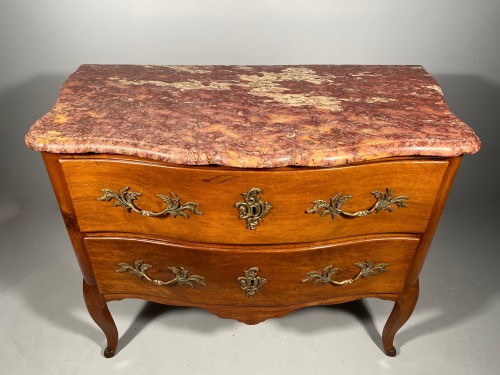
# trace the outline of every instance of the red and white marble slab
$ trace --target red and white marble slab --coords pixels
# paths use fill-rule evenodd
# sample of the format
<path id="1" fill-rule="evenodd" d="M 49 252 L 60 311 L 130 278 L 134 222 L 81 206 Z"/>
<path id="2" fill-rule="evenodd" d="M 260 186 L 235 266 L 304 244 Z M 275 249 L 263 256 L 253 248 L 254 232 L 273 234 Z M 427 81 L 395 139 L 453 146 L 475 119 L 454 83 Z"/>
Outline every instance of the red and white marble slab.
<path id="1" fill-rule="evenodd" d="M 35 150 L 56 153 L 104 153 L 132 155 L 184 165 L 206 165 L 210 164 L 249 168 L 293 166 L 331 166 L 394 156 L 453 156 L 476 153 L 481 145 L 473 130 L 451 113 L 436 82 L 421 66 L 319 65 L 297 66 L 167 66 L 121 65 L 83 65 L 65 82 L 53 109 L 35 123 L 26 136 L 26 144 Z"/>

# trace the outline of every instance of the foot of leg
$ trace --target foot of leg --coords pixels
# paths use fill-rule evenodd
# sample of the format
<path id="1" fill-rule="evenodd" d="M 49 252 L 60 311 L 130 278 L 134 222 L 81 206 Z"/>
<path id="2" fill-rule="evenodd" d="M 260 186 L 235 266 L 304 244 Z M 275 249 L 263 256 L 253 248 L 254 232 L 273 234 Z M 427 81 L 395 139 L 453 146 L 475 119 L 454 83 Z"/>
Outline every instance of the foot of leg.
<path id="1" fill-rule="evenodd" d="M 394 338 L 397 332 L 405 323 L 411 315 L 417 302 L 419 291 L 418 279 L 414 286 L 409 287 L 401 293 L 396 301 L 393 309 L 385 325 L 382 336 L 383 344 L 386 355 L 393 357 L 396 355 L 396 350 L 393 344 Z"/>
<path id="2" fill-rule="evenodd" d="M 115 350 L 113 350 L 108 347 L 104 350 L 104 354 L 103 352 L 105 358 L 112 358 L 115 354 Z"/>
<path id="3" fill-rule="evenodd" d="M 106 302 L 103 297 L 99 292 L 96 286 L 89 286 L 83 281 L 83 295 L 89 313 L 95 322 L 101 329 L 105 335 L 107 340 L 107 346 L 104 352 L 105 358 L 110 358 L 114 356 L 116 351 L 118 340 L 118 332 L 113 319 L 107 307 Z"/>
<path id="4" fill-rule="evenodd" d="M 395 347 L 393 345 L 392 347 L 386 350 L 385 353 L 386 355 L 391 357 L 395 357 L 397 352 L 396 351 Z"/>

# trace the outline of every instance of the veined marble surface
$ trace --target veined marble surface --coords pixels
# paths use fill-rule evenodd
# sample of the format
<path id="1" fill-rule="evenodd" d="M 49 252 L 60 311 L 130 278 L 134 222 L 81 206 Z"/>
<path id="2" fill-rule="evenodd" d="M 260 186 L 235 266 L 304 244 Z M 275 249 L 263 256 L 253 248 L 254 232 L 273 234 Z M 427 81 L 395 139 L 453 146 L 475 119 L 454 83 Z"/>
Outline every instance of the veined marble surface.
<path id="1" fill-rule="evenodd" d="M 35 150 L 56 153 L 111 153 L 137 156 L 179 164 L 196 165 L 212 164 L 248 168 L 294 166 L 330 166 L 394 156 L 422 155 L 427 156 L 452 156 L 475 153 L 480 149 L 480 142 L 471 129 L 451 112 L 436 81 L 421 66 L 319 65 L 295 66 L 194 66 L 82 65 L 65 83 L 53 109 L 34 124 L 26 136 L 26 144 Z"/>

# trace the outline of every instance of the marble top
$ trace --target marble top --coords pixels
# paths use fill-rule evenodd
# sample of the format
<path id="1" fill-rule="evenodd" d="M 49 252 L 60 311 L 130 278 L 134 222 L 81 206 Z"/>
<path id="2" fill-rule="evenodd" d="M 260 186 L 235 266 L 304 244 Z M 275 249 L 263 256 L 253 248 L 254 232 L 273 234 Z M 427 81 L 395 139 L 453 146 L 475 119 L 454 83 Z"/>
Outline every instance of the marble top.
<path id="1" fill-rule="evenodd" d="M 250 168 L 293 166 L 331 166 L 394 156 L 452 156 L 475 153 L 480 149 L 480 142 L 471 129 L 451 112 L 436 81 L 420 66 L 324 65 L 290 66 L 161 66 L 139 65 L 83 65 L 65 82 L 53 109 L 36 122 L 26 136 L 26 144 L 35 150 L 56 153 L 107 153 L 137 156 L 179 164 L 196 165 L 211 164 Z"/>

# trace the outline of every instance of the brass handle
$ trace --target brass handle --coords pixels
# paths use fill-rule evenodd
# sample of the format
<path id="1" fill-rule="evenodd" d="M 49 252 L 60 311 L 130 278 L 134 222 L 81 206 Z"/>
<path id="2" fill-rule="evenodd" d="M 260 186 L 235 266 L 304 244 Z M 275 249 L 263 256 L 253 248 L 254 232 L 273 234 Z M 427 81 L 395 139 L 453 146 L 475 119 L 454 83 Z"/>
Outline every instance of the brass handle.
<path id="1" fill-rule="evenodd" d="M 392 197 L 392 193 L 390 189 L 386 187 L 386 192 L 385 194 L 379 191 L 375 191 L 371 192 L 377 200 L 373 206 L 367 210 L 352 212 L 343 211 L 341 208 L 345 202 L 353 196 L 349 195 L 341 196 L 342 193 L 338 193 L 330 198 L 330 203 L 323 200 L 319 200 L 313 201 L 313 207 L 305 211 L 308 213 L 315 213 L 321 210 L 323 210 L 320 215 L 322 217 L 326 215 L 331 215 L 334 219 L 338 214 L 347 217 L 356 217 L 367 216 L 373 212 L 378 213 L 381 211 L 386 210 L 392 213 L 393 209 L 392 203 L 399 207 L 407 207 L 407 201 L 410 197 L 404 196 Z"/>
<path id="2" fill-rule="evenodd" d="M 129 213 L 133 211 L 141 215 L 149 217 L 154 217 L 172 215 L 174 218 L 178 215 L 186 218 L 190 217 L 184 211 L 184 209 L 200 215 L 203 213 L 198 209 L 199 203 L 189 202 L 180 205 L 180 198 L 175 193 L 171 192 L 172 198 L 165 195 L 156 195 L 167 204 L 167 207 L 163 210 L 159 212 L 154 212 L 140 209 L 135 206 L 134 202 L 141 193 L 128 191 L 130 187 L 123 187 L 118 194 L 110 189 L 102 189 L 103 196 L 96 199 L 103 201 L 109 201 L 115 199 L 114 207 L 122 207 Z"/>
<path id="3" fill-rule="evenodd" d="M 257 275 L 259 271 L 259 267 L 253 267 L 244 271 L 245 276 L 237 279 L 240 284 L 241 289 L 245 291 L 248 298 L 252 298 L 267 282 L 267 280 Z"/>
<path id="4" fill-rule="evenodd" d="M 362 278 L 369 276 L 374 276 L 378 274 L 378 273 L 387 272 L 386 266 L 388 266 L 388 263 L 373 264 L 373 262 L 369 260 L 365 262 L 355 263 L 356 266 L 360 268 L 360 272 L 353 278 L 340 281 L 336 281 L 331 278 L 341 269 L 335 268 L 331 265 L 328 266 L 323 269 L 322 273 L 315 271 L 308 272 L 305 279 L 301 281 L 303 283 L 312 281 L 316 284 L 320 283 L 323 285 L 328 284 L 341 286 L 346 285 L 350 285 L 361 277 Z"/>
<path id="5" fill-rule="evenodd" d="M 260 197 L 258 196 L 262 191 L 258 188 L 252 188 L 247 192 L 242 194 L 244 198 L 244 202 L 236 202 L 235 207 L 240 211 L 240 218 L 246 220 L 246 225 L 247 229 L 255 230 L 257 226 L 261 221 L 264 216 L 266 216 L 269 211 L 272 207 L 271 203 L 262 201 L 260 201 Z"/>
<path id="6" fill-rule="evenodd" d="M 120 269 L 116 270 L 116 272 L 122 273 L 126 272 L 130 275 L 138 276 L 137 277 L 142 280 L 143 278 L 155 285 L 162 286 L 167 286 L 175 284 L 184 285 L 188 285 L 192 287 L 196 284 L 205 286 L 206 285 L 203 277 L 196 275 L 188 276 L 188 271 L 181 266 L 179 270 L 175 267 L 167 267 L 174 273 L 175 277 L 171 280 L 167 281 L 152 279 L 148 274 L 147 276 L 147 271 L 152 268 L 152 265 L 143 263 L 143 260 L 137 260 L 133 266 L 126 263 L 119 263 Z"/>

